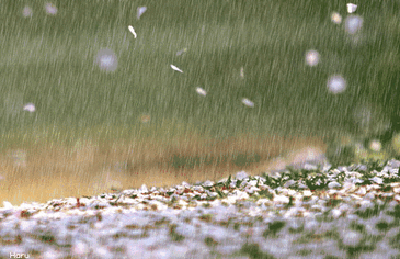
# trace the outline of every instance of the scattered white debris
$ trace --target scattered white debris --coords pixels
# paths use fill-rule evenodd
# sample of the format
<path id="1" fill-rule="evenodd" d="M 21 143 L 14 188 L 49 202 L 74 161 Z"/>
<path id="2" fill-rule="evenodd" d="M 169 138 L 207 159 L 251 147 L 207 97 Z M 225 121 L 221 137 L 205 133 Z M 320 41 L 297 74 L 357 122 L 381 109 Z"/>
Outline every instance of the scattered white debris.
<path id="1" fill-rule="evenodd" d="M 196 90 L 197 93 L 204 96 L 208 93 L 204 90 L 204 89 L 197 87 Z"/>
<path id="2" fill-rule="evenodd" d="M 100 68 L 101 69 L 107 71 L 115 71 L 118 65 L 117 58 L 113 50 L 111 49 L 106 48 L 100 50 L 95 60 L 95 64 L 97 64 Z"/>
<path id="3" fill-rule="evenodd" d="M 339 13 L 335 12 L 333 12 L 331 16 L 331 21 L 336 24 L 340 24 L 342 21 L 342 17 Z"/>
<path id="4" fill-rule="evenodd" d="M 176 258 L 178 254 L 198 258 L 222 257 L 237 258 L 238 253 L 249 255 L 252 248 L 247 244 L 262 241 L 259 246 L 260 254 L 269 254 L 275 258 L 294 258 L 304 251 L 305 244 L 317 248 L 306 252 L 309 259 L 322 255 L 344 259 L 349 249 L 358 249 L 369 235 L 375 235 L 384 230 L 386 234 L 380 235 L 385 249 L 373 246 L 363 258 L 394 258 L 398 253 L 394 238 L 399 235 L 399 225 L 396 219 L 396 207 L 400 201 L 400 185 L 397 174 L 400 161 L 391 160 L 378 176 L 366 181 L 364 172 L 353 174 L 359 166 L 343 167 L 329 171 L 322 169 L 317 177 L 310 175 L 294 179 L 289 178 L 290 172 L 275 173 L 268 176 L 251 176 L 243 171 L 217 183 L 208 181 L 192 184 L 184 182 L 169 188 L 148 188 L 143 184 L 140 189 L 130 189 L 115 193 L 106 193 L 76 198 L 55 199 L 44 203 L 22 204 L 18 207 L 5 200 L 0 208 L 0 258 L 30 258 L 32 251 L 41 258 L 69 258 L 73 257 L 96 258 L 136 258 L 138 253 L 143 258 Z M 285 249 L 271 249 L 272 244 L 285 244 Z M 344 187 L 340 183 L 344 177 L 350 185 Z M 354 231 L 354 221 L 359 229 L 364 229 L 368 231 Z M 319 187 L 315 179 L 324 178 Z M 392 170 L 397 171 L 390 176 L 384 173 Z M 335 235 L 335 242 L 328 238 L 320 238 Z M 374 204 L 388 204 L 377 208 Z M 389 184 L 387 177 L 396 181 Z"/>
<path id="5" fill-rule="evenodd" d="M 6 201 L 3 201 L 3 209 L 6 210 L 13 210 L 13 206 L 10 202 Z"/>
<path id="6" fill-rule="evenodd" d="M 338 75 L 333 75 L 335 76 L 330 77 L 328 81 L 328 87 L 330 91 L 331 92 L 335 94 L 340 93 L 341 93 L 345 90 L 346 86 L 346 82 L 342 76 Z"/>
<path id="7" fill-rule="evenodd" d="M 147 185 L 146 184 L 142 184 L 139 190 L 140 193 L 147 193 L 148 191 Z"/>
<path id="8" fill-rule="evenodd" d="M 359 233 L 352 231 L 344 231 L 341 236 L 342 241 L 343 245 L 347 248 L 348 247 L 353 248 L 358 246 L 361 241 L 362 243 L 362 235 Z"/>
<path id="9" fill-rule="evenodd" d="M 145 12 L 147 11 L 147 7 L 139 7 L 137 10 L 137 19 L 139 20 L 141 15 Z"/>
<path id="10" fill-rule="evenodd" d="M 361 30 L 363 25 L 363 19 L 361 16 L 357 15 L 350 15 L 346 17 L 345 22 L 345 31 L 349 34 L 354 34 Z"/>
<path id="11" fill-rule="evenodd" d="M 376 151 L 380 151 L 381 149 L 381 144 L 379 140 L 375 139 L 373 140 L 369 143 L 369 148 L 372 150 Z"/>
<path id="12" fill-rule="evenodd" d="M 320 57 L 319 53 L 317 52 L 319 51 L 313 50 L 309 50 L 306 55 L 306 59 L 307 65 L 311 66 L 315 66 L 318 65 Z"/>
<path id="13" fill-rule="evenodd" d="M 23 108 L 24 111 L 35 112 L 35 105 L 32 103 L 28 103 L 24 105 Z"/>
<path id="14" fill-rule="evenodd" d="M 179 68 L 173 65 L 171 65 L 171 67 L 172 69 L 183 73 L 183 71 Z"/>
<path id="15" fill-rule="evenodd" d="M 129 25 L 128 28 L 129 31 L 133 34 L 136 39 L 137 35 L 135 31 L 133 26 L 131 25 Z"/>
<path id="16" fill-rule="evenodd" d="M 242 103 L 248 106 L 253 107 L 254 105 L 255 104 L 251 101 L 245 98 L 243 100 L 242 98 Z"/>
<path id="17" fill-rule="evenodd" d="M 45 3 L 45 9 L 46 13 L 52 15 L 56 15 L 58 11 L 56 7 L 53 3 Z"/>
<path id="18" fill-rule="evenodd" d="M 352 3 L 348 3 L 346 4 L 347 10 L 348 13 L 352 13 L 356 11 L 357 7 L 357 5 Z"/>
<path id="19" fill-rule="evenodd" d="M 23 12 L 22 10 L 22 14 L 25 18 L 30 17 L 32 16 L 33 12 L 31 8 L 29 7 L 24 7 Z"/>
<path id="20" fill-rule="evenodd" d="M 249 177 L 249 174 L 248 173 L 244 171 L 239 171 L 241 172 L 237 172 L 236 177 L 237 179 L 242 180 L 245 178 Z"/>

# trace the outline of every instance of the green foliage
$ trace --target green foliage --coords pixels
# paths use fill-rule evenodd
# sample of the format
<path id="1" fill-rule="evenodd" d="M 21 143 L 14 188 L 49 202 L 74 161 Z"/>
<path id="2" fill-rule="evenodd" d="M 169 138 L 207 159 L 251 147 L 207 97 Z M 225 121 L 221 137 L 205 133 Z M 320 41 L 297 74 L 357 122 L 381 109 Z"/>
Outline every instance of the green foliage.
<path id="1" fill-rule="evenodd" d="M 399 33 L 398 14 L 394 14 L 391 4 L 379 6 L 380 11 L 376 12 L 375 1 L 363 4 L 363 14 L 365 22 L 361 45 L 355 47 L 349 44 L 349 38 L 341 28 L 330 21 L 330 12 L 342 10 L 342 1 L 331 1 L 329 5 L 319 5 L 310 0 L 292 1 L 223 1 L 187 1 L 179 0 L 148 4 L 148 11 L 134 24 L 139 37 L 135 38 L 126 29 L 136 15 L 137 4 L 131 1 L 108 1 L 58 2 L 59 13 L 53 16 L 45 15 L 42 3 L 32 3 L 33 18 L 23 19 L 21 13 L 25 3 L 3 2 L 0 9 L 4 20 L 1 35 L 2 95 L 0 101 L 3 138 L 9 134 L 26 134 L 31 138 L 44 132 L 55 142 L 70 142 L 70 136 L 95 136 L 99 134 L 126 136 L 153 134 L 157 137 L 196 130 L 216 136 L 225 136 L 242 132 L 267 133 L 329 132 L 333 128 L 344 126 L 349 117 L 355 100 L 383 98 L 399 66 L 397 50 Z M 118 59 L 117 71 L 107 73 L 92 64 L 101 48 L 114 49 Z M 330 95 L 326 89 L 327 77 L 335 73 L 342 74 L 348 81 L 348 90 L 341 96 Z M 317 49 L 323 57 L 322 63 L 313 69 L 304 65 L 304 53 L 311 48 Z M 34 102 L 37 107 L 37 113 L 22 112 L 20 108 L 25 102 Z M 142 124 L 137 119 L 142 113 L 151 114 L 150 125 Z M 248 98 L 256 104 L 253 109 L 240 104 L 240 98 Z M 208 93 L 206 98 L 199 97 L 194 90 L 196 86 L 204 88 Z M 183 74 L 171 70 L 170 63 L 184 70 Z M 187 48 L 187 52 L 179 57 L 174 54 L 182 48 Z M 244 67 L 244 79 L 239 76 L 240 67 Z M 244 160 L 238 157 L 237 163 L 241 165 Z"/>

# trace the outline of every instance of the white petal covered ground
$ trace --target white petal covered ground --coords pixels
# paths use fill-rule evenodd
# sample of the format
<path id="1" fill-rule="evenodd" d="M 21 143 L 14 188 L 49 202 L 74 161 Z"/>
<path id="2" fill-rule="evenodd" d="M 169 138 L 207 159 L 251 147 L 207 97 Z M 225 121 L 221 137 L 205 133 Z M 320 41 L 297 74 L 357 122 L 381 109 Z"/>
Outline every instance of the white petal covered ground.
<path id="1" fill-rule="evenodd" d="M 300 170 L 289 170 L 262 177 L 251 177 L 240 171 L 236 178 L 225 179 L 217 183 L 209 181 L 195 184 L 182 183 L 170 189 L 150 188 L 143 186 L 138 190 L 127 190 L 117 193 L 79 198 L 71 198 L 50 201 L 46 204 L 23 204 L 17 207 L 5 201 L 0 211 L 0 258 L 9 258 L 13 255 L 23 259 L 22 255 L 33 258 L 246 258 L 400 258 L 400 179 L 398 173 L 400 161 L 392 160 L 377 170 L 362 166 L 347 167 Z"/>

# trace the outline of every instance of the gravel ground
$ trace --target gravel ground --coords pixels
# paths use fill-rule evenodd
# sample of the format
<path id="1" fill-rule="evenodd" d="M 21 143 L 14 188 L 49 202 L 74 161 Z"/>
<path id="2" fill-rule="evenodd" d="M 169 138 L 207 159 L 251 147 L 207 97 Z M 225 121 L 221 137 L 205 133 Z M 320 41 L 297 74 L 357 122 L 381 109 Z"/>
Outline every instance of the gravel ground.
<path id="1" fill-rule="evenodd" d="M 400 258 L 400 179 L 398 173 L 400 161 L 390 160 L 386 165 L 370 167 L 363 165 L 331 169 L 329 165 L 322 168 L 307 165 L 301 170 L 286 170 L 268 175 L 251 177 L 245 172 L 238 172 L 235 177 L 224 179 L 216 183 L 209 181 L 194 184 L 184 183 L 169 189 L 141 187 L 137 190 L 127 190 L 87 197 L 53 200 L 43 204 L 34 203 L 17 206 L 4 202 L 0 212 L 0 258 L 61 258 L 258 258 Z"/>

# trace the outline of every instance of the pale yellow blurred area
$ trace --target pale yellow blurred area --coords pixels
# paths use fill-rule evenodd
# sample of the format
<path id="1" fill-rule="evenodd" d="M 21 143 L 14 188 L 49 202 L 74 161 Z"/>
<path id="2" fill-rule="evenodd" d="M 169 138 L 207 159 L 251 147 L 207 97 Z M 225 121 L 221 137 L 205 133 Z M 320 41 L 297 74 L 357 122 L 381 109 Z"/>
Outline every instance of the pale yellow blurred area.
<path id="1" fill-rule="evenodd" d="M 216 181 L 243 170 L 253 175 L 259 175 L 263 172 L 282 169 L 283 167 L 322 155 L 326 149 L 326 145 L 320 137 L 286 137 L 278 136 L 262 137 L 244 136 L 228 138 L 221 140 L 192 135 L 183 137 L 176 137 L 166 144 L 149 138 L 140 142 L 130 142 L 118 141 L 114 143 L 100 145 L 87 140 L 81 140 L 71 147 L 48 145 L 38 145 L 28 148 L 11 147 L 0 154 L 0 174 L 2 178 L 0 182 L 0 201 L 8 201 L 15 205 L 24 202 L 45 202 L 52 199 L 71 197 L 78 197 L 132 188 L 139 188 L 143 183 L 150 187 L 169 187 L 184 181 L 193 183 L 197 181 L 212 180 Z"/>

